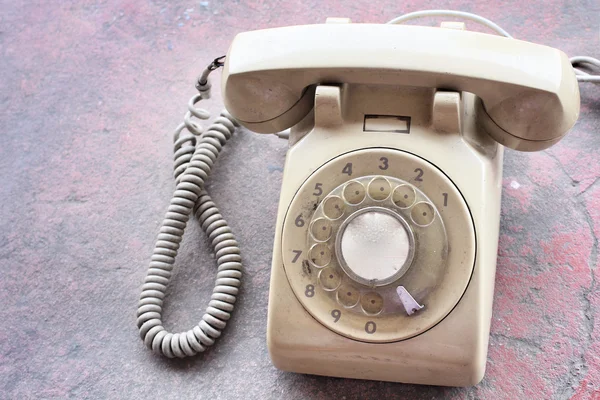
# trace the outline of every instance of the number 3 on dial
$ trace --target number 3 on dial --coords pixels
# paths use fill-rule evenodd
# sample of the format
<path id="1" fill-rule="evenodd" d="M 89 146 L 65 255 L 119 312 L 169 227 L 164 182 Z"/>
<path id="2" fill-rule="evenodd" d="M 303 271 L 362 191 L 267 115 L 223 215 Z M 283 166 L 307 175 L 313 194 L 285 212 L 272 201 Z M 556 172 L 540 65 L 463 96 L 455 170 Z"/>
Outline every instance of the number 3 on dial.
<path id="1" fill-rule="evenodd" d="M 380 166 L 379 164 L 379 169 L 382 170 L 387 170 L 389 166 L 389 162 L 388 158 L 384 157 L 382 157 L 379 159 L 381 162 Z"/>

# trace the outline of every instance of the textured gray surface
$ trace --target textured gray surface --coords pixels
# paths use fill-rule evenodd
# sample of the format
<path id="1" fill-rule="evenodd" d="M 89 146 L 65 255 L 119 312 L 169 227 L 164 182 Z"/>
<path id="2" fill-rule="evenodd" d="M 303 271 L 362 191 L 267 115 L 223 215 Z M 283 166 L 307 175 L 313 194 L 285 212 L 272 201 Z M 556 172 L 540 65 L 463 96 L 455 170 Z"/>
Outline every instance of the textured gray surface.
<path id="1" fill-rule="evenodd" d="M 583 89 L 582 118 L 569 137 L 547 152 L 533 155 L 506 153 L 505 186 L 496 296 L 488 370 L 485 380 L 476 388 L 452 389 L 296 375 L 274 370 L 267 354 L 265 336 L 269 274 L 276 210 L 286 142 L 243 131 L 225 148 L 209 187 L 242 246 L 246 275 L 235 314 L 219 344 L 200 357 L 182 360 L 159 359 L 141 345 L 135 325 L 135 308 L 157 230 L 174 186 L 171 177 L 171 130 L 181 121 L 196 75 L 209 60 L 224 53 L 235 33 L 245 30 L 293 24 L 322 22 L 326 16 L 348 16 L 359 22 L 383 22 L 405 12 L 426 8 L 453 8 L 476 12 L 492 19 L 519 38 L 560 47 L 570 54 L 598 54 L 598 3 L 594 1 L 510 1 L 494 6 L 458 1 L 431 2 L 353 1 L 343 5 L 332 1 L 119 1 L 3 2 L 0 20 L 0 86 L 2 139 L 0 157 L 0 397 L 145 398 L 400 398 L 598 398 L 600 351 L 598 332 L 600 301 L 596 285 L 600 226 L 599 97 L 592 87 Z M 205 307 L 213 285 L 214 269 L 205 240 L 193 223 L 186 235 L 166 305 L 166 325 L 173 330 L 186 329 L 197 322 Z M 209 108 L 218 112 L 220 100 L 216 95 Z"/>

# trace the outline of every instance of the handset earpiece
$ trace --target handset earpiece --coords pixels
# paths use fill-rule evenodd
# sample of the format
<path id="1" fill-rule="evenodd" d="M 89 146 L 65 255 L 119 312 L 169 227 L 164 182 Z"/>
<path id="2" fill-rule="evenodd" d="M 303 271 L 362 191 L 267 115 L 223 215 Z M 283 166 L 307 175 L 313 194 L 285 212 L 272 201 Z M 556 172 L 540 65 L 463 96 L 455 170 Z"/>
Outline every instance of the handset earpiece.
<path id="1" fill-rule="evenodd" d="M 299 122 L 312 109 L 314 97 L 310 89 L 319 83 L 350 83 L 429 87 L 474 93 L 481 99 L 478 122 L 496 141 L 514 149 L 528 151 L 541 150 L 559 141 L 576 122 L 579 112 L 579 91 L 576 77 L 568 57 L 558 49 L 508 38 L 474 32 L 405 25 L 345 24 L 320 24 L 262 30 L 243 33 L 236 36 L 228 52 L 222 83 L 225 106 L 243 125 L 256 132 L 271 133 L 285 129 Z"/>
<path id="2" fill-rule="evenodd" d="M 558 50 L 553 49 L 556 53 L 556 63 L 552 69 L 554 74 L 548 81 L 545 90 L 533 89 L 525 87 L 516 89 L 513 94 L 502 99 L 487 102 L 480 97 L 476 100 L 477 120 L 478 125 L 498 142 L 507 147 L 521 151 L 537 151 L 545 149 L 560 141 L 572 127 L 578 119 L 580 106 L 580 100 L 578 83 L 570 62 L 565 54 Z M 530 68 L 544 68 L 544 64 Z"/>

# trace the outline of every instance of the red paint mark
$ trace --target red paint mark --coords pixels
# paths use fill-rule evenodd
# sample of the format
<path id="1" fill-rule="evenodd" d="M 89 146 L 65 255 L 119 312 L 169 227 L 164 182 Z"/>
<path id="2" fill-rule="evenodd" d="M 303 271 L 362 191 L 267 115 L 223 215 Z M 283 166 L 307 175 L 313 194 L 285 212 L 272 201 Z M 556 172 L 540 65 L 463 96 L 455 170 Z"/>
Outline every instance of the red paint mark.
<path id="1" fill-rule="evenodd" d="M 501 340 L 491 345 L 489 351 L 489 356 L 491 360 L 488 364 L 487 373 L 486 373 L 491 385 L 481 387 L 478 391 L 479 397 L 484 398 L 526 399 L 552 398 L 552 388 L 548 386 L 547 382 L 538 374 L 532 366 L 537 364 L 537 356 L 529 352 L 522 351 L 508 343 Z M 501 392 L 502 396 L 498 397 Z"/>
<path id="2" fill-rule="evenodd" d="M 593 239 L 590 230 L 586 225 L 575 230 L 571 228 L 560 225 L 555 227 L 555 231 L 550 242 L 541 241 L 540 244 L 544 251 L 543 255 L 540 255 L 540 261 L 554 265 L 567 265 L 577 271 L 584 271 L 589 274 L 588 263 L 593 243 Z"/>
<path id="3" fill-rule="evenodd" d="M 526 229 L 521 225 L 511 225 L 507 227 L 507 230 L 514 233 L 519 233 L 524 231 Z"/>
<path id="4" fill-rule="evenodd" d="M 519 250 L 519 255 L 523 257 L 526 256 L 531 256 L 535 254 L 536 254 L 533 250 L 533 248 L 527 245 L 523 245 L 520 251 Z"/>
<path id="5" fill-rule="evenodd" d="M 517 239 L 515 237 L 504 234 L 500 234 L 499 239 L 498 249 L 498 253 L 499 257 L 508 256 L 513 256 L 516 254 L 513 250 Z"/>
<path id="6" fill-rule="evenodd" d="M 555 173 L 560 173 L 558 163 L 550 156 L 544 152 L 537 152 L 535 153 L 531 153 L 527 158 L 529 165 L 527 172 L 527 178 L 531 180 L 536 185 L 545 187 L 554 185 L 556 181 Z"/>

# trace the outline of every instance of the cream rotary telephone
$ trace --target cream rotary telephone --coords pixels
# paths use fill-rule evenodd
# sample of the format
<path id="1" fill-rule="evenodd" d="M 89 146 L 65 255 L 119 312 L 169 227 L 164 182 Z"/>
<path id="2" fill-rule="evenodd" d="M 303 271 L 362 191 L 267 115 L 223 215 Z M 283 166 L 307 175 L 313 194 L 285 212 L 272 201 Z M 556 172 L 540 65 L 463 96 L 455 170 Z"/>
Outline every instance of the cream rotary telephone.
<path id="1" fill-rule="evenodd" d="M 503 147 L 526 151 L 542 150 L 558 142 L 576 122 L 579 112 L 578 79 L 592 81 L 597 78 L 574 69 L 568 57 L 559 50 L 506 37 L 465 31 L 460 24 L 446 23 L 440 28 L 386 24 L 357 24 L 336 17 L 323 24 L 278 28 L 241 33 L 235 38 L 226 57 L 216 59 L 200 77 L 185 122 L 175 131 L 176 191 L 160 231 L 140 300 L 138 327 L 146 346 L 169 357 L 192 356 L 213 344 L 229 320 L 240 284 L 242 261 L 236 239 L 203 187 L 217 156 L 238 123 L 257 133 L 278 133 L 291 127 L 274 240 L 267 332 L 268 349 L 275 366 L 283 370 L 320 375 L 438 385 L 464 386 L 476 384 L 484 376 L 491 318 L 499 228 Z M 218 267 L 216 286 L 207 310 L 199 324 L 187 332 L 171 334 L 162 326 L 162 303 L 184 228 L 190 215 L 194 213 L 213 244 Z M 209 118 L 195 103 L 209 96 L 209 73 L 223 65 L 222 92 L 227 110 L 204 133 L 192 117 Z"/>

